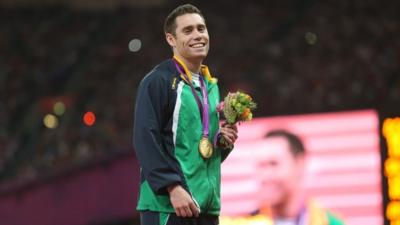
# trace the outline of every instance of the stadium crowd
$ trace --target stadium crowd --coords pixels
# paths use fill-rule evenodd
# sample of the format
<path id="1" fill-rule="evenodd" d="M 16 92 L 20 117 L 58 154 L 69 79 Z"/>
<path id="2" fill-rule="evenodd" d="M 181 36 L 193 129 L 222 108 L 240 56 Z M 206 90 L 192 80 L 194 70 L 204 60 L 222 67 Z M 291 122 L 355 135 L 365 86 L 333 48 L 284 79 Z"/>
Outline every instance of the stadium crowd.
<path id="1" fill-rule="evenodd" d="M 97 161 L 111 158 L 116 155 L 132 153 L 132 127 L 133 111 L 136 88 L 142 77 L 157 63 L 171 56 L 170 50 L 164 40 L 162 25 L 165 15 L 176 4 L 147 9 L 130 9 L 122 8 L 112 11 L 79 11 L 61 7 L 18 9 L 1 9 L 0 34 L 0 185 L 5 181 L 22 183 Z M 399 2 L 393 0 L 387 5 L 373 0 L 359 1 L 260 1 L 256 3 L 247 2 L 240 5 L 225 0 L 212 3 L 198 3 L 206 16 L 212 47 L 206 62 L 220 82 L 221 96 L 238 89 L 249 92 L 259 104 L 254 116 L 265 116 L 372 108 L 378 109 L 388 102 L 394 102 L 400 98 L 399 62 L 400 58 L 400 20 L 398 12 Z M 56 116 L 58 123 L 54 130 L 42 125 L 45 114 L 53 113 L 54 102 L 62 102 L 65 106 L 65 113 Z M 93 126 L 86 126 L 81 119 L 86 111 L 95 112 L 96 120 Z M 128 50 L 129 41 L 135 38 L 141 40 L 141 49 L 135 53 Z M 393 110 L 398 110 L 398 106 L 393 105 Z"/>

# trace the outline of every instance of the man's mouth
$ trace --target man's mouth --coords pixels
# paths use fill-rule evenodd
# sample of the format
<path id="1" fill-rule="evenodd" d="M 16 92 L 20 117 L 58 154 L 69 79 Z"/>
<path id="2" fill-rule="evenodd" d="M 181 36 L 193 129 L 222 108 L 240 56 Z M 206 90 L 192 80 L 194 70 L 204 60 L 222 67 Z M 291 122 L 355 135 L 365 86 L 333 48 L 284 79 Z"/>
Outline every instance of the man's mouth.
<path id="1" fill-rule="evenodd" d="M 197 43 L 195 44 L 189 45 L 190 47 L 195 48 L 201 48 L 205 46 L 205 43 Z"/>

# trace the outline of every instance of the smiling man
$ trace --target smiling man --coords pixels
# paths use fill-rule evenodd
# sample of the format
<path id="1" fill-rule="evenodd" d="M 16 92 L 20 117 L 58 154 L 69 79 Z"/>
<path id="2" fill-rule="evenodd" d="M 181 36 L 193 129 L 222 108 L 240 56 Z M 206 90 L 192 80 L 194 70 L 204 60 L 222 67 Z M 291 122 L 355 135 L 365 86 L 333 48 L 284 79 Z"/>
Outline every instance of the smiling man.
<path id="1" fill-rule="evenodd" d="M 171 225 L 190 224 L 194 225 L 217 224 L 220 210 L 220 171 L 221 163 L 229 154 L 233 145 L 237 138 L 237 127 L 227 124 L 219 125 L 219 118 L 216 107 L 220 100 L 217 80 L 211 76 L 207 66 L 202 64 L 209 51 L 209 37 L 204 17 L 198 9 L 192 5 L 186 4 L 178 7 L 169 14 L 165 21 L 164 28 L 166 39 L 173 52 L 173 57 L 159 64 L 148 74 L 144 77 L 139 86 L 136 102 L 134 124 L 134 146 L 141 170 L 141 182 L 137 209 L 140 211 L 141 225 Z"/>

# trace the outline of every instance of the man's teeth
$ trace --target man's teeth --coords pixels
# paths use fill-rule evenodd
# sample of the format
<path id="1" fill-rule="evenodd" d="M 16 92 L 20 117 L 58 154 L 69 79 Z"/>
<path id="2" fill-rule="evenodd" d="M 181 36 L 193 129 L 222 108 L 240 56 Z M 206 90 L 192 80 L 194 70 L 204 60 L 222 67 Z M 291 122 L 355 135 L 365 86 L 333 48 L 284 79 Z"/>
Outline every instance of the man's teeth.
<path id="1" fill-rule="evenodd" d="M 191 46 L 195 48 L 202 47 L 205 45 L 201 43 L 198 44 L 193 45 Z"/>

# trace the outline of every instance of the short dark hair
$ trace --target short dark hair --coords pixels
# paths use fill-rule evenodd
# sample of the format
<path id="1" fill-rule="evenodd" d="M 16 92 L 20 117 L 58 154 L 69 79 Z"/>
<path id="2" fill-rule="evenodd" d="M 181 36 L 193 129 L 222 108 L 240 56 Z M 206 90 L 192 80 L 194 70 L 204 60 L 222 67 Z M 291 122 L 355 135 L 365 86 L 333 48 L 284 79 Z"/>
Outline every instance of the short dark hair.
<path id="1" fill-rule="evenodd" d="M 302 140 L 296 135 L 288 131 L 284 130 L 272 130 L 267 133 L 265 137 L 267 138 L 276 137 L 281 137 L 285 138 L 288 142 L 290 147 L 290 152 L 291 152 L 293 156 L 297 157 L 305 154 L 305 149 Z"/>
<path id="2" fill-rule="evenodd" d="M 185 5 L 181 5 L 174 9 L 166 18 L 164 24 L 164 32 L 166 33 L 170 33 L 174 35 L 176 35 L 176 26 L 177 28 L 176 22 L 176 18 L 179 16 L 187 14 L 193 14 L 191 13 L 199 14 L 204 20 L 204 17 L 201 12 L 198 8 L 190 4 L 183 4 Z"/>

